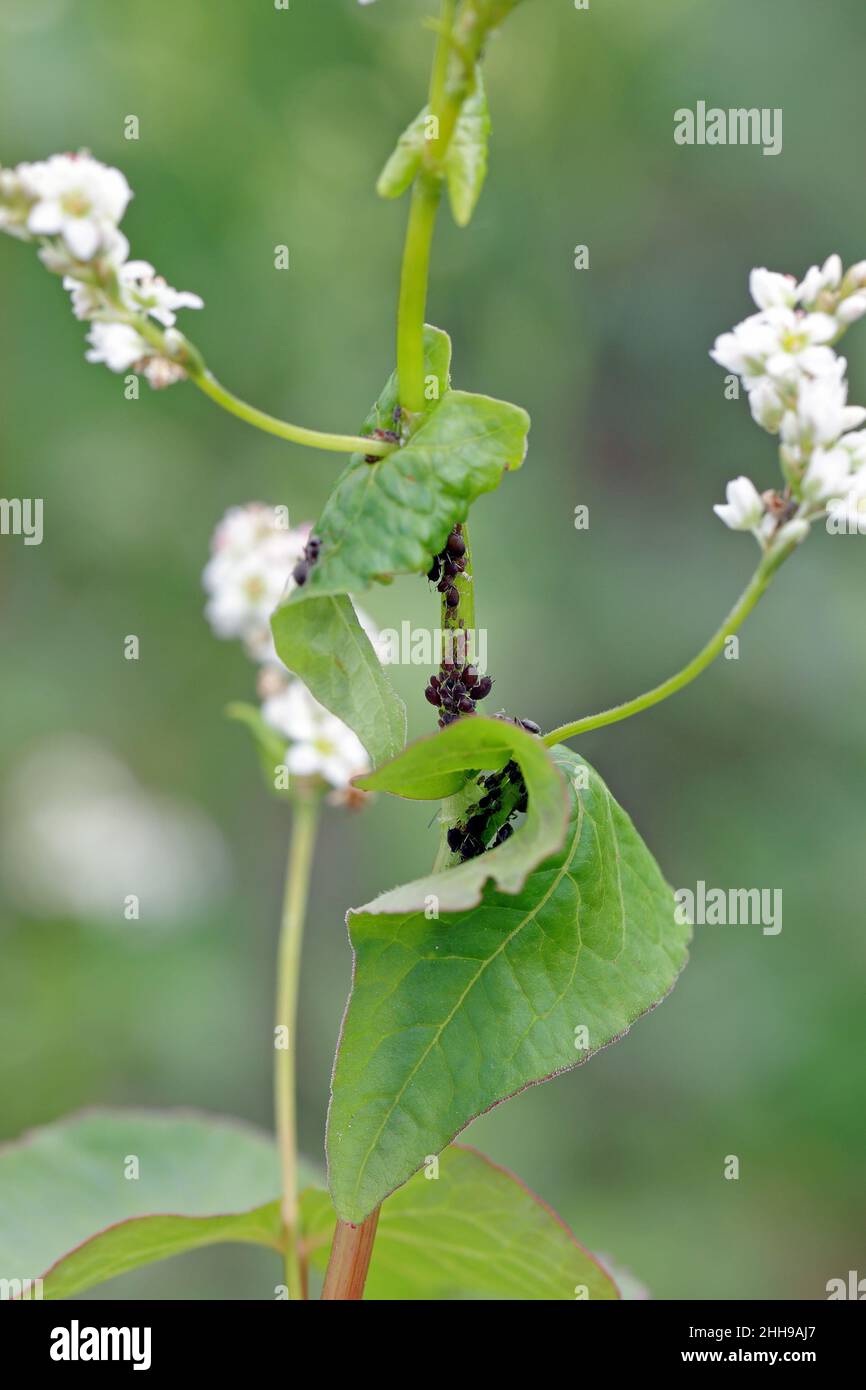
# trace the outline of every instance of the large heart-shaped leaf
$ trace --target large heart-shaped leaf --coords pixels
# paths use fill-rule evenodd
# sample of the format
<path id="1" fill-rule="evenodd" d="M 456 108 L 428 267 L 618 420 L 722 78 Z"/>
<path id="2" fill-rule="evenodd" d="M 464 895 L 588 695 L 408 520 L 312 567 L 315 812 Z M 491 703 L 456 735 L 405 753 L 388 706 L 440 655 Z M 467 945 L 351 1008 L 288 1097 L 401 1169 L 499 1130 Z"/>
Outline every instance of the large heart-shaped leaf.
<path id="1" fill-rule="evenodd" d="M 283 605 L 271 618 L 276 651 L 286 666 L 301 677 L 317 700 L 356 733 L 375 765 L 395 756 L 404 746 L 406 737 L 406 709 L 391 685 L 347 595 L 319 597 L 298 605 Z"/>
<path id="2" fill-rule="evenodd" d="M 328 1134 L 330 1188 L 340 1217 L 357 1223 L 481 1112 L 527 1086 L 575 1066 L 624 1033 L 667 994 L 686 960 L 689 929 L 676 921 L 673 894 L 632 823 L 595 772 L 570 750 L 556 749 L 554 759 L 571 784 L 569 824 L 563 845 L 531 873 L 520 892 L 509 896 L 488 885 L 477 908 L 430 920 L 423 910 L 396 914 L 371 908 L 350 914 L 350 933 L 355 953 L 354 981 L 335 1068 Z"/>
<path id="3" fill-rule="evenodd" d="M 449 339 L 437 329 L 426 329 L 426 372 L 437 384 L 422 419 L 406 443 L 370 464 L 357 453 L 336 483 L 315 530 L 320 542 L 320 556 L 304 586 L 293 591 L 284 611 L 288 613 L 320 596 L 360 592 L 376 581 L 387 581 L 396 574 L 426 572 L 432 556 L 440 551 L 454 525 L 465 520 L 472 502 L 480 495 L 497 487 L 505 471 L 519 467 L 525 457 L 529 418 L 522 408 L 484 396 L 448 389 Z M 394 428 L 399 386 L 393 375 L 361 432 Z"/>
<path id="4" fill-rule="evenodd" d="M 247 1242 L 280 1249 L 279 1162 L 273 1139 L 237 1121 L 183 1112 L 167 1113 L 93 1111 L 41 1128 L 0 1150 L 0 1279 L 20 1282 L 42 1278 L 44 1298 L 64 1298 L 148 1263 L 217 1242 Z"/>
<path id="5" fill-rule="evenodd" d="M 411 799 L 440 799 L 457 793 L 466 781 L 467 769 L 498 771 L 513 759 L 521 769 L 529 800 L 525 822 L 509 840 L 479 857 L 390 891 L 356 912 L 373 916 L 429 910 L 432 902 L 439 913 L 465 910 L 479 903 L 485 883 L 491 878 L 504 893 L 516 893 L 523 885 L 529 872 L 562 845 L 568 818 L 567 786 L 553 756 L 539 740 L 508 721 L 476 717 L 459 720 L 438 733 L 413 744 L 395 760 L 369 776 L 356 779 L 359 786 L 370 791 L 386 791 Z"/>
<path id="6" fill-rule="evenodd" d="M 388 1301 L 457 1299 L 468 1296 L 526 1300 L 571 1301 L 578 1299 L 615 1299 L 620 1295 L 612 1278 L 582 1246 L 554 1212 L 512 1174 L 468 1146 L 452 1145 L 389 1199 L 382 1209 L 365 1291 L 366 1299 Z M 305 1240 L 314 1265 L 324 1270 L 336 1221 L 329 1194 L 311 1189 L 303 1195 L 302 1206 Z"/>

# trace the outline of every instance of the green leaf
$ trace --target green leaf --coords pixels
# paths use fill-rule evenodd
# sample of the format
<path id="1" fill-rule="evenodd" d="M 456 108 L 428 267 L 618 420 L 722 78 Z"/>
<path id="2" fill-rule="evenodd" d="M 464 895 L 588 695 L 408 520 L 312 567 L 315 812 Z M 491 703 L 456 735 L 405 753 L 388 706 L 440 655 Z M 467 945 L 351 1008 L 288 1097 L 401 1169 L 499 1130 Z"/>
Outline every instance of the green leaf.
<path id="1" fill-rule="evenodd" d="M 0 1280 L 44 1279 L 44 1298 L 64 1298 L 147 1263 L 216 1242 L 239 1241 L 280 1248 L 279 1165 L 275 1144 L 269 1136 L 236 1121 L 186 1112 L 92 1111 L 41 1128 L 0 1150 Z M 138 1177 L 127 1177 L 133 1158 L 138 1164 Z"/>
<path id="2" fill-rule="evenodd" d="M 349 917 L 355 957 L 354 980 L 335 1069 L 328 1138 L 330 1184 L 340 1217 L 357 1223 L 480 1113 L 528 1086 L 577 1065 L 620 1036 L 667 995 L 686 960 L 689 929 L 676 921 L 673 895 L 646 846 L 597 773 L 572 751 L 558 748 L 553 759 L 570 782 L 570 821 L 563 845 L 531 873 L 520 892 L 511 896 L 487 887 L 477 908 L 428 920 L 423 911 L 387 912 L 375 903 Z"/>
<path id="3" fill-rule="evenodd" d="M 302 678 L 316 699 L 355 732 L 375 765 L 398 754 L 406 742 L 406 709 L 392 686 L 348 596 L 315 598 L 299 605 L 282 605 L 271 619 L 276 651 L 286 666 Z"/>
<path id="4" fill-rule="evenodd" d="M 277 768 L 285 765 L 286 757 L 287 739 L 283 737 L 265 721 L 258 707 L 245 702 L 235 702 L 226 707 L 226 717 L 245 726 L 251 734 L 258 754 L 264 780 L 270 793 L 284 800 L 291 793 L 287 790 L 276 786 L 275 774 Z"/>
<path id="5" fill-rule="evenodd" d="M 479 904 L 485 883 L 492 878 L 504 893 L 518 893 L 530 872 L 563 843 L 568 817 L 567 785 L 550 751 L 535 737 L 509 722 L 477 716 L 456 722 L 440 732 L 411 745 L 400 757 L 373 774 L 356 780 L 358 785 L 370 791 L 386 791 L 412 799 L 440 799 L 458 792 L 465 782 L 467 769 L 497 771 L 512 759 L 519 764 L 528 793 L 528 810 L 521 828 L 501 846 L 466 862 L 388 892 L 349 916 L 411 913 L 424 910 L 434 899 L 439 913 L 464 910 Z"/>
<path id="6" fill-rule="evenodd" d="M 446 173 L 450 203 L 455 222 L 462 228 L 469 224 L 481 193 L 487 172 L 488 162 L 488 145 L 491 126 L 486 95 L 480 65 L 476 69 L 474 89 L 463 103 L 446 158 Z"/>
<path id="7" fill-rule="evenodd" d="M 400 573 L 426 573 L 433 555 L 440 551 L 454 525 L 465 520 L 476 497 L 497 487 L 505 471 L 519 467 L 525 457 L 529 418 L 522 408 L 484 396 L 449 389 L 430 409 L 407 443 L 371 464 L 357 453 L 336 484 L 315 529 L 321 541 L 321 555 L 304 586 L 293 591 L 286 608 L 302 604 L 319 595 L 357 592 Z M 396 378 L 392 378 L 373 414 L 374 427 L 392 428 L 397 394 Z M 427 373 L 443 380 L 429 355 Z M 442 350 L 438 336 L 430 346 Z"/>
<path id="8" fill-rule="evenodd" d="M 396 147 L 386 163 L 377 181 L 376 190 L 380 197 L 391 199 L 400 197 L 410 186 L 419 168 L 425 143 L 425 123 L 429 115 L 429 107 L 425 106 L 400 136 Z"/>
<path id="9" fill-rule="evenodd" d="M 453 1144 L 440 1155 L 437 1178 L 418 1173 L 382 1207 L 365 1293 L 366 1299 L 388 1301 L 457 1299 L 465 1296 L 526 1300 L 574 1301 L 577 1296 L 608 1300 L 619 1297 L 616 1284 L 547 1205 L 510 1173 L 471 1148 Z M 328 1193 L 312 1189 L 305 1193 L 301 1203 L 305 1236 L 312 1247 L 312 1264 L 325 1269 L 336 1220 Z"/>
<path id="10" fill-rule="evenodd" d="M 477 65 L 472 90 L 462 104 L 444 162 L 444 169 L 453 217 L 460 227 L 468 225 L 478 201 L 487 172 L 489 135 L 491 129 L 488 105 L 480 65 Z M 426 124 L 430 115 L 430 108 L 426 105 L 401 135 L 377 182 L 377 193 L 384 198 L 398 198 L 409 188 L 420 168 L 426 143 Z"/>
<path id="11" fill-rule="evenodd" d="M 302 678 L 318 701 L 350 727 L 359 737 L 375 765 L 394 756 L 404 746 L 406 735 L 406 708 L 393 690 L 347 596 L 349 589 L 366 586 L 366 580 L 344 586 L 328 583 L 329 569 L 321 582 L 322 562 L 318 563 L 306 585 L 294 591 L 294 601 L 285 604 L 273 615 L 272 628 L 277 652 L 284 664 Z M 448 334 L 427 325 L 425 329 L 425 360 L 427 375 L 436 380 L 439 398 L 449 390 L 451 346 Z M 392 429 L 400 392 L 395 371 L 368 415 L 361 432 L 368 435 L 377 429 Z M 335 489 L 356 472 L 365 481 L 372 469 L 355 454 Z M 336 549 L 334 528 L 328 520 L 330 501 L 316 533 Z M 426 409 L 432 410 L 439 401 L 431 401 Z"/>

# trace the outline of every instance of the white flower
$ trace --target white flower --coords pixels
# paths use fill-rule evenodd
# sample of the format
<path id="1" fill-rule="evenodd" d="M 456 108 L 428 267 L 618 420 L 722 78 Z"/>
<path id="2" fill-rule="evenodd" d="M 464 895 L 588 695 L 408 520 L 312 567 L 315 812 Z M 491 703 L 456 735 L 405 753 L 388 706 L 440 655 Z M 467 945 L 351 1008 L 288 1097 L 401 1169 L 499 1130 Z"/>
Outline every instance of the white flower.
<path id="1" fill-rule="evenodd" d="M 847 326 L 860 319 L 866 312 L 866 293 L 857 292 L 841 300 L 836 310 L 836 319 L 842 325 Z"/>
<path id="2" fill-rule="evenodd" d="M 765 368 L 769 375 L 789 381 L 804 371 L 816 376 L 833 370 L 835 355 L 825 346 L 835 338 L 838 332 L 836 320 L 828 314 L 820 313 L 801 314 L 789 309 L 778 308 L 767 311 L 766 318 L 776 335 L 776 348 L 767 356 Z"/>
<path id="3" fill-rule="evenodd" d="M 844 496 L 851 486 L 850 457 L 846 450 L 838 447 L 828 450 L 819 447 L 814 450 L 802 481 L 802 493 L 810 501 L 824 503 L 830 499 Z"/>
<path id="4" fill-rule="evenodd" d="M 849 487 L 843 495 L 830 499 L 827 507 L 828 513 L 833 518 L 853 525 L 862 534 L 866 534 L 866 474 L 861 474 L 849 480 Z"/>
<path id="5" fill-rule="evenodd" d="M 713 510 L 730 529 L 746 531 L 754 531 L 760 526 L 765 510 L 763 500 L 750 480 L 743 475 L 727 484 L 726 490 L 727 504 L 715 504 Z"/>
<path id="6" fill-rule="evenodd" d="M 836 253 L 827 258 L 822 267 L 812 266 L 797 289 L 797 299 L 805 308 L 810 308 L 825 290 L 836 290 L 839 286 L 842 276 L 842 264 L 840 258 Z"/>
<path id="7" fill-rule="evenodd" d="M 103 363 L 115 372 L 124 372 L 141 360 L 153 354 L 153 348 L 130 325 L 110 322 L 94 322 L 86 339 L 92 345 L 86 355 L 86 361 L 93 363 Z"/>
<path id="8" fill-rule="evenodd" d="M 866 408 L 847 406 L 848 383 L 844 376 L 847 366 L 845 358 L 838 358 L 836 374 L 804 379 L 800 386 L 796 416 L 796 436 L 804 446 L 834 444 L 842 434 L 859 426 L 866 420 Z M 786 443 L 796 442 L 791 436 L 795 428 L 787 416 L 782 423 L 782 436 Z"/>
<path id="9" fill-rule="evenodd" d="M 203 583 L 209 598 L 205 614 L 218 637 L 242 639 L 251 657 L 260 662 L 278 662 L 270 629 L 270 617 L 294 585 L 291 572 L 302 557 L 310 529 L 308 525 L 292 529 L 280 524 L 284 512 L 259 502 L 247 506 L 230 508 L 216 528 L 211 544 L 212 556 L 204 571 Z"/>
<path id="10" fill-rule="evenodd" d="M 776 386 L 767 378 L 761 378 L 749 393 L 749 402 L 752 415 L 755 421 L 771 433 L 777 433 L 786 410 L 785 403 Z"/>
<path id="11" fill-rule="evenodd" d="M 26 194 L 16 171 L 0 167 L 0 230 L 5 232 L 21 240 L 27 241 L 32 238 L 27 226 L 27 219 L 30 208 L 30 201 Z"/>
<path id="12" fill-rule="evenodd" d="M 795 517 L 780 528 L 776 534 L 774 541 L 774 548 L 783 546 L 791 542 L 799 544 L 807 537 L 810 531 L 810 523 L 805 517 Z"/>
<path id="13" fill-rule="evenodd" d="M 27 220 L 28 231 L 37 236 L 61 236 L 75 260 L 90 261 L 96 256 L 122 218 L 132 194 L 122 173 L 99 162 L 85 152 L 77 154 L 55 155 L 42 162 L 19 165 L 16 171 L 23 191 L 32 201 Z"/>
<path id="14" fill-rule="evenodd" d="M 286 757 L 286 764 L 291 774 L 301 777 L 321 777 L 333 787 L 341 789 L 347 787 L 351 779 L 369 769 L 369 759 L 359 739 L 350 729 L 315 700 L 300 680 L 293 680 L 282 692 L 265 700 L 261 712 L 267 723 L 289 741 Z"/>
<path id="15" fill-rule="evenodd" d="M 153 267 L 147 262 L 126 260 L 129 248 L 128 243 L 121 233 L 116 232 L 101 257 L 105 270 L 111 270 L 116 277 L 121 303 L 131 313 L 148 314 L 165 327 L 172 327 L 176 321 L 175 310 L 186 307 L 198 309 L 203 307 L 203 300 L 196 294 L 174 290 L 162 277 L 156 275 Z M 73 311 L 78 320 L 117 317 L 117 305 L 107 300 L 105 286 L 80 280 L 75 274 L 65 274 L 63 284 L 71 295 Z M 46 259 L 50 270 L 64 269 L 59 256 L 50 250 Z"/>
<path id="16" fill-rule="evenodd" d="M 118 276 L 123 302 L 134 312 L 147 313 L 166 327 L 172 327 L 176 321 L 176 310 L 183 308 L 199 309 L 204 307 L 204 301 L 197 294 L 175 290 L 160 276 L 156 275 L 153 266 L 145 261 L 130 261 L 123 266 Z"/>
<path id="17" fill-rule="evenodd" d="M 732 331 L 721 335 L 717 338 L 710 355 L 719 365 L 745 378 L 758 378 L 764 373 L 766 361 L 770 354 L 778 350 L 779 342 L 778 335 L 764 314 L 756 314 L 736 325 Z"/>
<path id="18" fill-rule="evenodd" d="M 853 431 L 841 437 L 839 441 L 839 446 L 848 452 L 851 470 L 855 472 L 863 468 L 866 463 L 866 431 Z"/>
<path id="19" fill-rule="evenodd" d="M 778 306 L 793 308 L 797 297 L 797 285 L 794 277 L 770 271 L 765 268 L 754 268 L 750 274 L 749 286 L 751 295 L 758 308 L 764 310 Z"/>
<path id="20" fill-rule="evenodd" d="M 63 275 L 63 288 L 70 292 L 73 310 L 77 319 L 84 320 L 100 317 L 108 319 L 116 317 L 116 310 L 108 304 L 102 280 L 96 272 L 100 270 L 102 277 L 115 276 L 120 281 L 129 252 L 129 243 L 123 233 L 116 229 L 108 233 L 97 264 L 91 266 L 91 279 L 85 282 L 69 271 L 81 273 L 81 267 L 72 263 L 62 246 L 48 241 L 39 251 L 39 256 L 46 268 L 54 273 Z"/>

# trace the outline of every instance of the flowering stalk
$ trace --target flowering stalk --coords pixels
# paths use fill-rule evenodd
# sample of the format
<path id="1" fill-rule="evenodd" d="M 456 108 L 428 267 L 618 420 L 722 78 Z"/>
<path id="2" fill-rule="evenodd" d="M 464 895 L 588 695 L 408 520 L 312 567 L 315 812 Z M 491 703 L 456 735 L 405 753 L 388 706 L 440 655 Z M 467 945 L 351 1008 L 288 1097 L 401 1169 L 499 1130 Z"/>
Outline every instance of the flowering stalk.
<path id="1" fill-rule="evenodd" d="M 385 456 L 394 446 L 388 442 L 372 438 L 328 433 L 295 425 L 250 406 L 223 387 L 205 367 L 198 371 L 189 371 L 190 379 L 202 392 L 223 409 L 262 431 L 297 444 L 325 451 L 347 453 L 362 452 L 366 455 Z"/>
<path id="2" fill-rule="evenodd" d="M 276 1048 L 275 1075 L 275 1114 L 282 1175 L 282 1216 L 286 1281 L 290 1300 L 306 1299 L 306 1271 L 302 1267 L 300 1253 L 298 1159 L 296 1115 L 297 1111 L 297 1011 L 303 931 L 321 798 L 317 790 L 302 786 L 295 796 L 292 834 L 287 872 L 278 956 L 276 1026 L 284 1032 L 285 1046 Z"/>
<path id="3" fill-rule="evenodd" d="M 383 456 L 394 446 L 390 442 L 311 430 L 274 417 L 241 401 L 217 382 L 192 343 L 175 326 L 178 308 L 201 309 L 204 301 L 196 294 L 173 290 L 148 262 L 129 260 L 129 243 L 118 227 L 133 194 L 123 175 L 83 151 L 0 171 L 0 229 L 22 241 L 37 242 L 40 258 L 48 270 L 63 277 L 76 317 L 89 322 L 87 361 L 106 364 L 114 372 L 141 371 L 154 389 L 162 389 L 187 378 L 224 409 L 257 428 L 294 443 L 328 451 Z"/>
<path id="4" fill-rule="evenodd" d="M 857 427 L 866 423 L 866 408 L 848 405 L 847 362 L 832 349 L 850 325 L 866 314 L 866 262 L 857 263 L 844 273 L 839 255 L 831 255 L 821 268 L 813 265 L 799 285 L 795 278 L 757 267 L 750 275 L 750 292 L 759 311 L 717 339 L 710 356 L 743 380 L 754 420 L 782 440 L 779 452 L 785 487 L 760 493 L 748 478 L 741 476 L 727 484 L 727 501 L 713 508 L 729 529 L 752 532 L 763 554 L 752 580 L 721 627 L 689 665 L 663 683 L 631 701 L 556 728 L 544 738 L 548 746 L 633 716 L 673 695 L 701 674 L 722 651 L 727 637 L 735 633 L 758 602 L 778 568 L 809 534 L 812 524 L 830 515 L 860 522 L 866 510 L 866 431 Z"/>
<path id="5" fill-rule="evenodd" d="M 543 742 L 550 748 L 568 739 L 626 719 L 659 703 L 676 693 L 702 674 L 723 650 L 727 638 L 736 633 L 763 595 L 777 570 L 799 544 L 800 536 L 792 535 L 763 556 L 751 580 L 721 626 L 693 660 L 669 679 L 632 700 L 557 728 L 544 736 Z"/>

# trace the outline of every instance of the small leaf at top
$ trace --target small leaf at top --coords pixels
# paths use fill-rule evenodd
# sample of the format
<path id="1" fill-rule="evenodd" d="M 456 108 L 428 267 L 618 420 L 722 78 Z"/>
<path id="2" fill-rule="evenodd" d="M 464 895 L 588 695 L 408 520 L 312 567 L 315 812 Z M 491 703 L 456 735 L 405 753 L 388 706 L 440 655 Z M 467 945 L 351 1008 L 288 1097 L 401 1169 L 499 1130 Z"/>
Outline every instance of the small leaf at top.
<path id="1" fill-rule="evenodd" d="M 475 70 L 473 87 L 461 106 L 444 162 L 444 170 L 452 213 L 458 225 L 464 227 L 469 223 L 478 201 L 487 172 L 489 136 L 491 125 L 480 63 Z M 398 198 L 408 189 L 419 170 L 427 141 L 427 124 L 430 118 L 430 108 L 426 105 L 401 135 L 377 182 L 377 192 L 383 198 Z"/>
<path id="2" fill-rule="evenodd" d="M 446 158 L 446 173 L 450 204 L 455 221 L 462 228 L 470 222 L 482 190 L 488 167 L 488 147 L 491 125 L 486 95 L 480 65 L 476 69 L 474 89 L 463 103 Z"/>
<path id="3" fill-rule="evenodd" d="M 581 1063 L 625 1032 L 668 994 L 686 960 L 689 928 L 677 921 L 673 894 L 644 843 L 597 773 L 572 751 L 558 748 L 553 757 L 569 785 L 570 814 L 564 844 L 532 871 L 518 894 L 507 894 L 487 885 L 478 907 L 435 915 L 435 902 L 418 910 L 382 911 L 382 903 L 397 903 L 394 893 L 349 916 L 355 957 L 353 986 L 339 1047 L 328 1127 L 329 1179 L 337 1213 L 357 1223 L 480 1113 L 519 1091 Z"/>
<path id="4" fill-rule="evenodd" d="M 411 184 L 419 168 L 425 143 L 425 123 L 429 114 L 429 108 L 425 107 L 400 136 L 397 145 L 385 165 L 377 181 L 376 190 L 381 198 L 399 198 Z"/>

